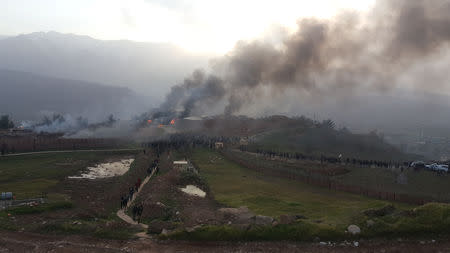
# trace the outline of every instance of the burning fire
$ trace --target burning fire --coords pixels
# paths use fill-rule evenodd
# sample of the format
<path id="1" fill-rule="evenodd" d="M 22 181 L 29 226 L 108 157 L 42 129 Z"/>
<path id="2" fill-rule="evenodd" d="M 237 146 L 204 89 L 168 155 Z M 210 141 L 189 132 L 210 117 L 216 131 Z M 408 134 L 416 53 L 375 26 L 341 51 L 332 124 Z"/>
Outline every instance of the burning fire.
<path id="1" fill-rule="evenodd" d="M 147 124 L 151 124 L 152 122 L 152 120 L 150 119 L 146 121 L 149 123 Z"/>
<path id="2" fill-rule="evenodd" d="M 171 125 L 174 125 L 175 124 L 175 120 L 173 118 L 170 122 Z"/>

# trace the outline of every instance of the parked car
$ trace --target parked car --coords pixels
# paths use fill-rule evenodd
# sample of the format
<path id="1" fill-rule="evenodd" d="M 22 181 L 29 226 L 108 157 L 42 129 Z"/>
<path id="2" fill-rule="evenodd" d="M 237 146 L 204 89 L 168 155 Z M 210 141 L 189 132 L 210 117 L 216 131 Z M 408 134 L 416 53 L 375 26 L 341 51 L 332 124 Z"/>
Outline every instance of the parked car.
<path id="1" fill-rule="evenodd" d="M 426 168 L 434 171 L 447 172 L 449 171 L 448 165 L 442 164 L 432 163 L 434 164 L 426 165 L 425 166 Z"/>

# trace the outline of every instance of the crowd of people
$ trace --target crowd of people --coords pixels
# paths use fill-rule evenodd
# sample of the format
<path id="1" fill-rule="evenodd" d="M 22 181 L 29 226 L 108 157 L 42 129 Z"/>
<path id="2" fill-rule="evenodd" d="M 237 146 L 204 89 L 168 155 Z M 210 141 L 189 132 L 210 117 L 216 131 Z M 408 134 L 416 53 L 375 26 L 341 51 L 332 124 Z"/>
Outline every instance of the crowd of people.
<path id="1" fill-rule="evenodd" d="M 240 151 L 247 151 L 254 152 L 263 156 L 264 157 L 273 158 L 278 157 L 284 159 L 307 160 L 315 161 L 319 161 L 322 163 L 340 164 L 344 163 L 345 164 L 363 167 L 368 167 L 391 168 L 405 168 L 409 167 L 410 162 L 406 161 L 405 162 L 391 161 L 387 161 L 369 160 L 352 158 L 339 156 L 340 157 L 334 157 L 322 155 L 319 156 L 307 155 L 297 152 L 293 153 L 287 152 L 283 152 L 271 150 L 266 150 L 258 148 L 253 150 L 254 149 L 249 149 L 245 146 L 240 146 Z"/>
<path id="2" fill-rule="evenodd" d="M 126 195 L 121 196 L 120 204 L 120 208 L 122 209 L 126 209 L 133 199 L 133 196 L 138 193 L 139 190 L 143 182 L 142 182 L 141 178 L 138 178 L 133 186 L 130 186 Z M 138 204 L 133 205 L 131 209 L 132 213 L 132 217 L 134 221 L 140 222 L 144 206 L 143 202 L 141 202 Z M 159 156 L 158 154 L 158 158 L 153 160 L 150 165 L 147 169 L 147 176 L 150 176 L 154 171 L 154 173 L 158 173 L 159 169 Z"/>
<path id="3" fill-rule="evenodd" d="M 200 147 L 211 148 L 211 149 L 215 148 L 215 142 L 230 143 L 236 143 L 240 141 L 240 137 L 214 136 L 201 135 L 191 134 L 174 134 L 164 139 L 151 141 L 153 142 L 144 143 L 142 147 L 147 147 L 151 148 L 159 155 L 168 150 L 178 150 L 186 148 L 193 148 Z"/>
<path id="4" fill-rule="evenodd" d="M 121 209 L 123 209 L 127 207 L 129 202 L 132 201 L 134 194 L 138 192 L 142 182 L 141 178 L 138 178 L 135 184 L 134 185 L 129 187 L 128 192 L 128 193 L 122 196 L 121 197 Z"/>
<path id="5" fill-rule="evenodd" d="M 405 168 L 409 167 L 410 161 L 386 161 L 362 159 L 346 157 L 335 157 L 324 155 L 308 155 L 297 152 L 284 152 L 271 150 L 267 150 L 259 148 L 255 149 L 253 148 L 249 149 L 249 146 L 241 145 L 239 150 L 254 152 L 269 158 L 280 157 L 278 158 L 289 159 L 304 160 L 319 161 L 322 163 L 329 163 L 334 164 L 343 163 L 356 166 L 365 167 L 396 168 Z M 235 144 L 239 143 L 240 137 L 218 136 L 197 135 L 191 134 L 173 134 L 167 138 L 146 143 L 142 146 L 152 148 L 159 155 L 168 150 L 177 150 L 185 148 L 192 148 L 201 147 L 213 149 L 215 148 L 215 143 L 219 142 L 231 144 Z"/>

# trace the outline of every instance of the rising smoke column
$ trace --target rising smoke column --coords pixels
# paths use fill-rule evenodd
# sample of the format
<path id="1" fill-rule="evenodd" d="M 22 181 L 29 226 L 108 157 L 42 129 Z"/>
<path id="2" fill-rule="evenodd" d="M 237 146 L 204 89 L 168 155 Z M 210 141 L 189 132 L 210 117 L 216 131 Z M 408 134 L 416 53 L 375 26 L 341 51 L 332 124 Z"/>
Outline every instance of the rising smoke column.
<path id="1" fill-rule="evenodd" d="M 201 71 L 196 71 L 181 84 L 173 87 L 160 109 L 169 111 L 183 108 L 183 116 L 188 116 L 194 113 L 207 113 L 210 108 L 219 104 L 225 100 L 224 114 L 232 114 L 238 112 L 246 104 L 257 103 L 258 89 L 267 88 L 276 92 L 289 88 L 318 97 L 324 94 L 351 93 L 352 90 L 362 87 L 379 90 L 389 90 L 396 82 L 396 78 L 415 63 L 443 49 L 448 49 L 450 38 L 450 0 L 434 0 L 430 1 L 420 0 L 380 0 L 366 17 L 353 13 L 343 13 L 332 20 L 323 20 L 311 18 L 299 20 L 297 31 L 288 36 L 281 48 L 271 44 L 257 41 L 247 42 L 239 42 L 234 49 L 218 61 L 222 70 L 207 74 Z M 443 83 L 448 80 L 436 80 Z"/>

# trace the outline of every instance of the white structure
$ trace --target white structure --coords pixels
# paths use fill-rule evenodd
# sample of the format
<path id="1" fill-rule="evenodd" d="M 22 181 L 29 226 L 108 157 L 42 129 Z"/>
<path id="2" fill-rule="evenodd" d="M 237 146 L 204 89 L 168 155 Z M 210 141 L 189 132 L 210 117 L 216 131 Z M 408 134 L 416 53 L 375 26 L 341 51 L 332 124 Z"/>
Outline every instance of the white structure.
<path id="1" fill-rule="evenodd" d="M 190 171 L 191 172 L 198 173 L 198 172 L 190 162 L 186 160 L 183 160 L 179 161 L 174 161 L 173 164 L 174 168 L 176 168 L 180 170 Z"/>

